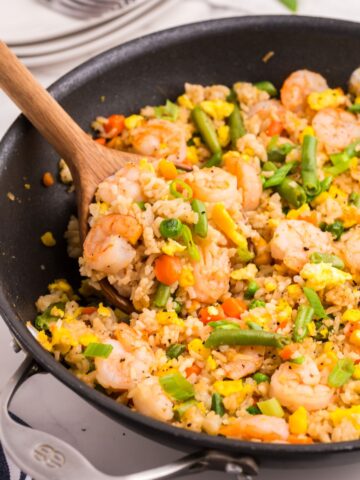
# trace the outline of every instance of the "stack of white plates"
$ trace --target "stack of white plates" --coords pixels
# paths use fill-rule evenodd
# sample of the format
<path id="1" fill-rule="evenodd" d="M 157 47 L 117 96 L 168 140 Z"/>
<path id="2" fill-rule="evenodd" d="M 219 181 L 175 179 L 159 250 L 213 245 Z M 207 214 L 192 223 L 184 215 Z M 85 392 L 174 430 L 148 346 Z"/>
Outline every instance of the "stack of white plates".
<path id="1" fill-rule="evenodd" d="M 170 8 L 179 0 L 138 0 L 121 9 L 113 10 L 96 18 L 80 20 L 65 16 L 50 9 L 35 0 L 17 0 L 12 2 L 7 0 L 7 14 L 0 17 L 0 36 L 26 65 L 32 67 L 54 64 L 86 55 L 97 53 L 133 37 L 133 33 L 141 31 L 143 25 L 146 25 L 165 13 Z"/>

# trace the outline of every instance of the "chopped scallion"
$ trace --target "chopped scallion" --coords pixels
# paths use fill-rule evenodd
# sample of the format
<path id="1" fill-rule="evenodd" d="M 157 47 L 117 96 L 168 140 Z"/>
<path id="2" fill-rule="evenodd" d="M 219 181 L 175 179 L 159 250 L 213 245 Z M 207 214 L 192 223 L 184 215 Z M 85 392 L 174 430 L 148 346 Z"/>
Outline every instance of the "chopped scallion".
<path id="1" fill-rule="evenodd" d="M 90 343 L 86 348 L 84 352 L 83 353 L 85 357 L 95 357 L 108 358 L 111 353 L 113 349 L 113 346 L 109 344 L 95 343 Z"/>

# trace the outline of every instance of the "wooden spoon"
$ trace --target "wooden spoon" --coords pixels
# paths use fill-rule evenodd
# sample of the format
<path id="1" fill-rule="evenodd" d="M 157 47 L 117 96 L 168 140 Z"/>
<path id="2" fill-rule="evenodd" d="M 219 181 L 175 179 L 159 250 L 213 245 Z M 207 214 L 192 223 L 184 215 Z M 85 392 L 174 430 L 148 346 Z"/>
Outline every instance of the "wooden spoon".
<path id="1" fill-rule="evenodd" d="M 97 143 L 87 135 L 38 82 L 28 70 L 4 43 L 0 41 L 0 86 L 41 134 L 54 148 L 69 166 L 75 185 L 81 239 L 84 241 L 87 231 L 87 222 L 89 211 L 89 207 L 99 183 L 129 162 L 138 162 L 143 156 L 119 151 L 107 148 Z M 129 313 L 135 309 L 127 298 L 120 296 L 107 280 L 102 280 L 101 286 L 104 293 L 110 301 L 121 309 Z"/>

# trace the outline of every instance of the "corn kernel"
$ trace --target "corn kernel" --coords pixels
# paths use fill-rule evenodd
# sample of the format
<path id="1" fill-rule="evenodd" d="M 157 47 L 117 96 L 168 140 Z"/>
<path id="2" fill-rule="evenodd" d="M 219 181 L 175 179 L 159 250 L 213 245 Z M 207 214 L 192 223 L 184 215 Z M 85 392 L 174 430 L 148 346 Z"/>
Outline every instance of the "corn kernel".
<path id="1" fill-rule="evenodd" d="M 255 264 L 251 263 L 250 263 L 245 267 L 240 269 L 234 270 L 233 271 L 230 275 L 232 279 L 237 280 L 249 280 L 253 279 L 258 271 L 258 270 Z"/>
<path id="2" fill-rule="evenodd" d="M 141 160 L 140 158 L 139 166 L 140 170 L 145 171 L 152 173 L 156 172 L 155 171 L 154 166 L 149 162 L 147 158 L 142 158 Z"/>
<path id="3" fill-rule="evenodd" d="M 278 219 L 269 219 L 268 224 L 270 228 L 275 228 L 280 224 L 280 220 Z"/>
<path id="4" fill-rule="evenodd" d="M 351 334 L 349 340 L 350 343 L 356 346 L 360 346 L 360 330 L 354 330 Z"/>
<path id="5" fill-rule="evenodd" d="M 45 332 L 45 331 L 41 330 L 37 335 L 37 339 L 38 341 L 42 346 L 42 347 L 48 351 L 51 351 L 52 347 L 52 343 L 49 340 Z"/>
<path id="6" fill-rule="evenodd" d="M 64 279 L 59 279 L 57 280 L 56 280 L 52 283 L 48 285 L 48 288 L 51 293 L 52 293 L 59 290 L 65 293 L 72 293 L 72 288 L 68 282 Z"/>
<path id="7" fill-rule="evenodd" d="M 191 146 L 187 146 L 186 149 L 186 158 L 191 164 L 195 164 L 199 163 L 199 158 L 197 148 L 197 147 L 193 145 Z"/>
<path id="8" fill-rule="evenodd" d="M 300 208 L 296 209 L 292 209 L 288 212 L 287 217 L 287 219 L 297 219 L 305 213 L 310 211 L 310 209 L 309 205 L 305 203 Z"/>
<path id="9" fill-rule="evenodd" d="M 56 245 L 56 241 L 52 233 L 52 232 L 49 231 L 45 233 L 40 237 L 43 244 L 48 247 L 52 247 Z"/>
<path id="10" fill-rule="evenodd" d="M 299 137 L 299 141 L 302 143 L 305 135 L 308 135 L 315 136 L 315 132 L 313 128 L 314 127 L 308 126 L 300 133 Z"/>
<path id="11" fill-rule="evenodd" d="M 184 252 L 186 250 L 186 246 L 182 245 L 174 240 L 170 238 L 161 248 L 162 252 L 170 256 L 174 256 L 175 254 Z"/>
<path id="12" fill-rule="evenodd" d="M 206 361 L 206 368 L 210 371 L 212 371 L 216 369 L 217 368 L 217 364 L 214 358 L 210 355 L 208 357 Z"/>
<path id="13" fill-rule="evenodd" d="M 355 421 L 359 418 L 360 412 L 360 405 L 356 405 L 349 408 L 338 408 L 332 412 L 330 414 L 330 418 L 335 426 L 339 425 L 344 418 L 347 418 L 351 420 L 354 420 L 354 424 L 358 429 L 359 427 L 358 422 Z"/>
<path id="14" fill-rule="evenodd" d="M 107 202 L 97 202 L 96 205 L 98 206 L 100 215 L 101 214 L 104 214 L 109 210 L 110 206 Z"/>
<path id="15" fill-rule="evenodd" d="M 334 347 L 334 343 L 330 341 L 328 342 L 326 342 L 324 346 L 324 353 L 328 353 L 332 351 L 333 351 Z"/>
<path id="16" fill-rule="evenodd" d="M 181 271 L 179 281 L 179 285 L 182 287 L 186 287 L 194 285 L 195 281 L 194 276 L 190 268 L 184 267 Z"/>
<path id="17" fill-rule="evenodd" d="M 316 334 L 316 326 L 314 322 L 310 322 L 307 326 L 308 332 L 310 336 L 315 336 Z"/>
<path id="18" fill-rule="evenodd" d="M 178 369 L 174 367 L 175 362 L 172 359 L 167 362 L 161 367 L 157 370 L 156 375 L 159 376 L 163 376 L 165 375 L 178 373 Z"/>
<path id="19" fill-rule="evenodd" d="M 302 291 L 301 287 L 297 284 L 292 284 L 287 287 L 287 289 L 288 293 L 291 298 L 295 300 L 299 298 L 301 296 L 302 292 Z"/>
<path id="20" fill-rule="evenodd" d="M 159 174 L 165 178 L 167 180 L 171 180 L 175 179 L 178 175 L 177 169 L 173 163 L 167 160 L 163 159 L 159 162 L 158 169 L 159 167 Z"/>
<path id="21" fill-rule="evenodd" d="M 221 395 L 226 397 L 235 393 L 240 392 L 243 390 L 243 384 L 242 380 L 225 380 L 223 381 L 216 381 L 213 386 L 215 391 Z"/>
<path id="22" fill-rule="evenodd" d="M 177 102 L 180 106 L 188 109 L 191 110 L 194 108 L 194 105 L 186 94 L 183 94 L 177 98 Z"/>
<path id="23" fill-rule="evenodd" d="M 320 205 L 326 201 L 330 196 L 329 192 L 323 192 L 315 198 L 311 203 L 312 206 L 316 206 Z"/>
<path id="24" fill-rule="evenodd" d="M 266 291 L 270 293 L 276 290 L 276 283 L 275 283 L 272 281 L 268 281 L 266 282 L 265 282 L 264 286 Z"/>
<path id="25" fill-rule="evenodd" d="M 156 319 L 160 325 L 171 325 L 184 326 L 184 321 L 178 317 L 178 315 L 174 312 L 157 312 L 156 317 Z"/>
<path id="26" fill-rule="evenodd" d="M 208 358 L 210 354 L 210 350 L 205 347 L 204 346 L 203 342 L 199 339 L 193 339 L 193 340 L 189 342 L 188 347 L 189 352 L 192 353 L 192 352 L 198 355 L 204 360 Z"/>
<path id="27" fill-rule="evenodd" d="M 290 432 L 295 435 L 301 435 L 306 434 L 308 426 L 308 415 L 307 411 L 304 407 L 300 406 L 289 418 L 289 424 Z"/>
<path id="28" fill-rule="evenodd" d="M 64 317 L 65 311 L 55 306 L 55 305 L 51 308 L 50 313 L 51 315 L 57 317 L 61 318 Z"/>
<path id="29" fill-rule="evenodd" d="M 79 343 L 84 346 L 86 347 L 87 346 L 91 343 L 97 343 L 99 340 L 97 336 L 91 333 L 85 333 L 79 337 Z"/>
<path id="30" fill-rule="evenodd" d="M 126 118 L 125 119 L 124 123 L 126 128 L 129 130 L 131 130 L 139 126 L 143 123 L 144 117 L 140 115 L 133 114 Z"/>
<path id="31" fill-rule="evenodd" d="M 360 365 L 356 365 L 354 368 L 354 369 L 352 377 L 353 378 L 356 380 L 360 380 Z"/>
<path id="32" fill-rule="evenodd" d="M 98 309 L 98 314 L 104 317 L 110 317 L 111 315 L 111 310 L 103 305 L 104 304 L 100 303 Z"/>
<path id="33" fill-rule="evenodd" d="M 230 130 L 229 126 L 225 125 L 220 126 L 217 131 L 217 137 L 218 135 L 219 142 L 222 147 L 226 147 L 229 144 L 230 140 Z"/>
<path id="34" fill-rule="evenodd" d="M 360 321 L 360 309 L 347 309 L 342 316 L 342 320 L 345 322 L 347 322 L 356 323 Z"/>

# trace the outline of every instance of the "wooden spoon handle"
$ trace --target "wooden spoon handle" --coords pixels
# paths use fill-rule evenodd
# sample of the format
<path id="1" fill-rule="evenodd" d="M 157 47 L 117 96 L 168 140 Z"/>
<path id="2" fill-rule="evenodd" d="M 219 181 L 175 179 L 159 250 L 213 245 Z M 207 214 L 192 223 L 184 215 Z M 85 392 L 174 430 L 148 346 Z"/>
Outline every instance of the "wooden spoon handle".
<path id="1" fill-rule="evenodd" d="M 4 42 L 0 41 L 0 86 L 5 92 L 16 104 L 24 114 L 35 127 L 48 141 L 63 158 L 67 161 L 73 173 L 77 172 L 79 165 L 76 165 L 78 155 L 75 155 L 89 149 L 90 139 L 86 134 L 41 85 L 8 47 Z"/>

